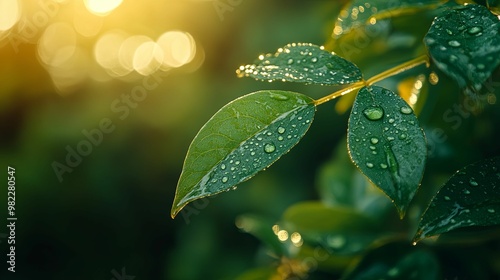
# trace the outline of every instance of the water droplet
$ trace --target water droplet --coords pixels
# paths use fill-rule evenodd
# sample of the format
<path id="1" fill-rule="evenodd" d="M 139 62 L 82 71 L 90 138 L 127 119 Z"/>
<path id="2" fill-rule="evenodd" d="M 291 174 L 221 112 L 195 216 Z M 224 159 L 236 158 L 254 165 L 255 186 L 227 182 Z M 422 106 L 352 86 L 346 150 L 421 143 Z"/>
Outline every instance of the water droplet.
<path id="1" fill-rule="evenodd" d="M 270 95 L 270 97 L 276 100 L 283 101 L 287 100 L 290 98 L 286 96 L 281 94 L 271 92 Z"/>
<path id="2" fill-rule="evenodd" d="M 391 141 L 392 141 L 396 138 L 390 136 L 386 138 L 388 139 L 386 140 Z"/>
<path id="3" fill-rule="evenodd" d="M 290 59 L 286 62 L 290 65 L 294 63 L 294 60 L 290 58 Z"/>
<path id="4" fill-rule="evenodd" d="M 278 127 L 277 131 L 278 131 L 279 134 L 283 134 L 286 130 L 286 129 L 282 127 Z"/>
<path id="5" fill-rule="evenodd" d="M 382 169 L 386 169 L 388 167 L 387 164 L 381 163 L 380 166 Z"/>
<path id="6" fill-rule="evenodd" d="M 401 140 L 403 140 L 407 138 L 407 135 L 405 133 L 401 133 L 403 134 L 400 134 L 398 138 Z"/>
<path id="7" fill-rule="evenodd" d="M 390 118 L 388 122 L 392 124 L 393 123 L 396 121 L 392 118 L 391 119 Z"/>
<path id="8" fill-rule="evenodd" d="M 226 165 L 225 164 L 221 164 L 221 166 L 220 166 L 222 170 L 225 170 L 226 169 Z"/>
<path id="9" fill-rule="evenodd" d="M 470 186 L 475 187 L 477 187 L 479 184 L 473 179 L 475 178 L 471 178 L 469 182 Z"/>
<path id="10" fill-rule="evenodd" d="M 314 63 L 315 63 L 319 60 L 315 57 L 314 57 L 310 60 Z"/>
<path id="11" fill-rule="evenodd" d="M 265 145 L 264 146 L 264 150 L 266 153 L 270 153 L 274 152 L 276 148 L 274 144 L 270 143 L 269 143 Z"/>
<path id="12" fill-rule="evenodd" d="M 228 177 L 223 177 L 222 180 L 223 183 L 226 183 L 228 181 Z"/>
<path id="13" fill-rule="evenodd" d="M 444 200 L 449 201 L 452 199 L 448 196 L 444 196 Z"/>
<path id="14" fill-rule="evenodd" d="M 464 194 L 470 194 L 470 191 L 466 189 L 464 189 L 463 193 L 464 191 Z"/>
<path id="15" fill-rule="evenodd" d="M 375 137 L 374 137 L 370 139 L 370 142 L 373 144 L 377 144 L 379 141 L 379 139 Z"/>
<path id="16" fill-rule="evenodd" d="M 375 146 L 371 146 L 369 147 L 371 150 L 375 150 L 377 148 Z"/>
<path id="17" fill-rule="evenodd" d="M 382 118 L 384 114 L 384 110 L 381 107 L 375 106 L 367 108 L 363 111 L 364 115 L 370 120 L 374 121 L 378 120 Z"/>
<path id="18" fill-rule="evenodd" d="M 448 42 L 448 46 L 449 45 L 453 47 L 459 47 L 461 45 L 458 41 L 454 40 L 452 40 Z"/>
<path id="19" fill-rule="evenodd" d="M 473 27 L 472 27 L 467 30 L 468 33 L 472 35 L 474 35 L 482 31 L 482 28 L 477 26 Z"/>
<path id="20" fill-rule="evenodd" d="M 487 211 L 490 213 L 495 213 L 495 210 L 493 209 L 488 209 Z"/>
<path id="21" fill-rule="evenodd" d="M 330 235 L 332 236 L 328 236 L 327 241 L 328 245 L 333 248 L 338 249 L 344 246 L 346 242 L 346 240 L 343 236 L 339 235 Z"/>
<path id="22" fill-rule="evenodd" d="M 407 106 L 404 106 L 400 108 L 400 112 L 404 114 L 410 114 L 414 111 L 411 108 Z"/>
<path id="23" fill-rule="evenodd" d="M 366 166 L 369 168 L 373 168 L 374 164 L 373 166 L 373 163 L 368 162 L 367 164 L 366 162 Z"/>
<path id="24" fill-rule="evenodd" d="M 279 136 L 278 139 L 279 141 L 283 141 L 284 138 L 281 136 Z"/>

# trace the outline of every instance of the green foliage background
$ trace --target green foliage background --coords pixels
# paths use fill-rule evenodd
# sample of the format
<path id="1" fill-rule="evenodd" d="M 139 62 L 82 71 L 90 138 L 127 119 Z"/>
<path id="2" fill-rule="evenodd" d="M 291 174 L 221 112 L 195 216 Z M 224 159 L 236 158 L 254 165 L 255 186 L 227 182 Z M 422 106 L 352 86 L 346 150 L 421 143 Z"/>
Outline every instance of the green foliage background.
<path id="1" fill-rule="evenodd" d="M 101 118 L 110 117 L 109 104 L 122 93 L 128 93 L 133 86 L 118 82 L 88 84 L 77 93 L 63 98 L 55 94 L 46 74 L 37 64 L 33 45 L 23 45 L 18 55 L 5 47 L 0 50 L 2 80 L 0 105 L 1 127 L 0 166 L 16 166 L 17 188 L 17 279 L 111 279 L 111 270 L 125 267 L 127 274 L 140 279 L 234 279 L 244 271 L 259 266 L 263 252 L 260 241 L 242 232 L 234 225 L 239 214 L 252 213 L 277 222 L 288 207 L 296 202 L 319 199 L 318 176 L 322 167 L 331 165 L 338 144 L 345 146 L 348 112 L 338 113 L 335 108 L 343 99 L 324 106 L 317 112 L 315 122 L 308 134 L 297 147 L 266 171 L 239 186 L 238 190 L 209 198 L 207 205 L 200 203 L 194 214 L 170 220 L 169 213 L 184 156 L 192 138 L 207 119 L 223 105 L 243 94 L 262 89 L 294 90 L 318 98 L 330 92 L 328 88 L 282 83 L 268 83 L 236 78 L 234 71 L 238 66 L 253 60 L 258 53 L 270 52 L 290 42 L 309 42 L 320 45 L 328 44 L 335 20 L 344 1 L 271 1 L 255 0 L 242 2 L 231 11 L 224 13 L 222 22 L 209 2 L 186 2 L 192 9 L 192 20 L 176 27 L 188 30 L 203 45 L 206 59 L 202 67 L 194 73 L 172 72 L 125 121 L 116 121 L 117 130 L 104 136 L 103 143 L 94 149 L 73 172 L 65 174 L 63 183 L 59 183 L 51 167 L 53 160 L 62 161 L 66 154 L 65 145 L 75 145 L 83 138 L 80 130 L 96 128 Z M 440 81 L 436 86 L 424 85 L 427 97 L 418 119 L 426 132 L 431 149 L 422 186 L 415 203 L 422 203 L 409 216 L 418 216 L 429 199 L 454 171 L 477 160 L 499 154 L 500 103 L 487 104 L 479 111 L 464 111 L 464 96 L 454 83 L 438 72 Z M 432 10 L 422 14 L 390 20 L 390 25 L 371 35 L 346 38 L 348 47 L 335 49 L 339 55 L 354 61 L 369 77 L 424 52 L 422 40 L 435 14 Z M 500 246 L 498 239 L 474 242 L 456 243 L 439 251 L 448 267 L 455 267 L 465 256 L 446 258 L 460 252 L 477 261 L 460 271 L 450 271 L 451 276 L 462 273 L 481 276 L 481 256 L 494 256 L 484 261 L 499 267 L 500 259 L 498 253 Z M 402 87 L 400 81 L 421 73 L 417 70 L 383 81 L 380 85 L 395 90 Z M 389 219 L 377 226 L 387 228 L 396 227 L 400 222 L 392 212 Z M 162 29 L 161 23 L 152 21 L 140 23 Z M 492 84 L 495 97 L 499 92 L 497 82 Z M 3 255 L 6 244 L 3 239 L 0 246 Z M 0 219 L 5 220 L 5 211 L 1 211 Z M 2 194 L 2 205 L 6 205 L 6 197 Z M 498 69 L 493 81 L 499 81 Z M 161 14 L 162 9 L 148 12 Z"/>

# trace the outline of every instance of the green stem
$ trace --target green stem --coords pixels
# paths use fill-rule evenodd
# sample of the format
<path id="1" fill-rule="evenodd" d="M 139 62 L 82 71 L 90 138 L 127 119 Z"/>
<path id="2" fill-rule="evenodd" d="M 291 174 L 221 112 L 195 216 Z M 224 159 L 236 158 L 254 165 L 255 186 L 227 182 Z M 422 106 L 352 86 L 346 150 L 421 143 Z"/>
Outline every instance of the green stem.
<path id="1" fill-rule="evenodd" d="M 316 106 L 325 103 L 334 99 L 338 97 L 359 89 L 363 87 L 372 85 L 375 83 L 408 70 L 417 66 L 424 63 L 428 63 L 428 55 L 423 55 L 416 58 L 392 68 L 376 75 L 372 77 L 367 80 L 363 80 L 352 84 L 348 87 L 335 92 L 319 99 L 314 102 Z"/>

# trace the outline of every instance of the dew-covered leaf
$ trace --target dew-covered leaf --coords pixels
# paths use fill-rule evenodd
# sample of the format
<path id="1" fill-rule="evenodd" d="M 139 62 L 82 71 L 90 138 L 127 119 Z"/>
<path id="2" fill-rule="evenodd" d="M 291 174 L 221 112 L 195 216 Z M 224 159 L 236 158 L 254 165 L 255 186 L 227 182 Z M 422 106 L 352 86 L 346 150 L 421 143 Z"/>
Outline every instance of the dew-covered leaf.
<path id="1" fill-rule="evenodd" d="M 425 44 L 433 61 L 438 68 L 456 81 L 460 87 L 464 87 L 468 86 L 477 91 L 481 89 L 483 84 L 491 75 L 500 63 L 500 20 L 485 7 L 480 5 L 470 4 L 459 8 L 447 10 L 435 19 L 424 39 Z"/>
<path id="2" fill-rule="evenodd" d="M 428 250 L 412 247 L 404 243 L 391 243 L 375 249 L 371 251 L 359 262 L 355 268 L 348 272 L 347 276 L 342 278 L 347 280 L 368 279 L 397 279 L 434 280 L 443 279 L 440 273 L 439 263 L 437 257 Z"/>
<path id="3" fill-rule="evenodd" d="M 418 227 L 417 233 L 414 239 L 417 241 L 427 237 L 451 231 L 458 228 L 474 226 L 483 226 L 500 225 L 500 157 L 485 160 L 469 165 L 458 171 L 448 180 L 432 200 L 427 210 L 423 215 Z"/>
<path id="4" fill-rule="evenodd" d="M 195 137 L 189 148 L 178 184 L 171 212 L 173 218 L 185 205 L 194 200 L 229 190 L 238 184 L 250 178 L 273 163 L 300 141 L 312 122 L 315 112 L 315 106 L 312 99 L 302 94 L 285 91 L 269 90 L 271 91 L 260 91 L 240 97 L 221 108 L 201 129 Z"/>
<path id="5" fill-rule="evenodd" d="M 400 15 L 414 13 L 424 9 L 430 9 L 435 7 L 439 4 L 447 1 L 445 0 L 408 0 L 398 1 L 376 0 L 372 1 L 360 0 L 355 0 L 350 2 L 340 13 L 335 25 L 332 37 L 337 38 L 348 33 L 353 29 L 367 25 L 375 24 L 377 20 L 391 18 Z"/>
<path id="6" fill-rule="evenodd" d="M 348 145 L 350 157 L 355 164 L 369 179 L 392 199 L 401 217 L 403 217 L 409 204 L 418 188 L 424 171 L 427 150 L 425 137 L 416 117 L 409 105 L 392 91 L 378 86 L 363 87 L 358 93 L 350 115 L 348 129 Z"/>
<path id="7" fill-rule="evenodd" d="M 333 53 L 326 51 L 322 47 L 307 43 L 292 43 L 281 48 L 274 54 L 270 54 L 260 55 L 258 60 L 253 64 L 242 66 L 236 71 L 239 77 L 252 77 L 259 80 L 270 81 L 283 81 L 325 85 L 339 85 L 353 83 L 362 80 L 362 75 L 360 69 L 352 63 Z"/>

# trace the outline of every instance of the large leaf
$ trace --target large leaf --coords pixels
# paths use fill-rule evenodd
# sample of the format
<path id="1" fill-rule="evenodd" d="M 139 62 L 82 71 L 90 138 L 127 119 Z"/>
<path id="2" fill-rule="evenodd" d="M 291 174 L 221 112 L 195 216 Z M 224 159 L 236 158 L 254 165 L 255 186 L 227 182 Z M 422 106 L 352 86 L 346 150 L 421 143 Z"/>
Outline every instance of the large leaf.
<path id="1" fill-rule="evenodd" d="M 312 99 L 302 94 L 284 91 L 259 91 L 236 99 L 219 110 L 202 128 L 195 137 L 189 148 L 178 184 L 171 213 L 173 217 L 188 203 L 194 200 L 229 190 L 237 184 L 250 178 L 260 171 L 269 166 L 296 145 L 309 128 L 315 113 L 315 106 Z"/>
<path id="2" fill-rule="evenodd" d="M 483 226 L 500 225 L 500 157 L 491 158 L 470 165 L 458 171 L 450 178 L 432 200 L 429 207 L 423 215 L 419 225 L 417 233 L 415 237 L 415 241 L 431 236 L 447 232 L 458 228 L 474 226 Z"/>
<path id="3" fill-rule="evenodd" d="M 486 8 L 480 5 L 471 4 L 455 9 L 451 9 L 446 11 L 441 15 L 435 19 L 427 34 L 423 40 L 428 49 L 432 60 L 438 68 L 456 81 L 460 87 L 470 86 L 475 90 L 481 89 L 483 84 L 491 75 L 500 62 L 500 20 Z"/>
<path id="4" fill-rule="evenodd" d="M 353 83 L 362 80 L 362 76 L 358 67 L 352 63 L 332 53 L 325 50 L 321 47 L 308 43 L 292 43 L 281 48 L 274 54 L 259 55 L 259 59 L 253 64 L 242 66 L 236 71 L 239 77 L 252 77 L 259 80 L 271 81 L 275 80 L 310 84 L 331 85 L 337 85 Z"/>
<path id="5" fill-rule="evenodd" d="M 419 126 L 417 119 L 409 105 L 392 91 L 376 86 L 363 88 L 359 91 L 350 114 L 348 130 L 348 146 L 351 159 L 361 171 L 366 176 L 392 199 L 402 219 L 408 206 L 419 186 L 424 170 L 427 150 L 425 138 L 422 130 Z"/>
<path id="6" fill-rule="evenodd" d="M 398 15 L 414 13 L 424 9 L 429 9 L 434 7 L 440 3 L 446 2 L 446 0 L 408 0 L 398 1 L 376 0 L 370 1 L 360 0 L 349 1 L 349 5 L 342 10 L 336 22 L 333 34 L 333 38 L 338 38 L 348 33 L 355 28 L 376 23 L 377 20 L 382 19 L 391 18 Z"/>

